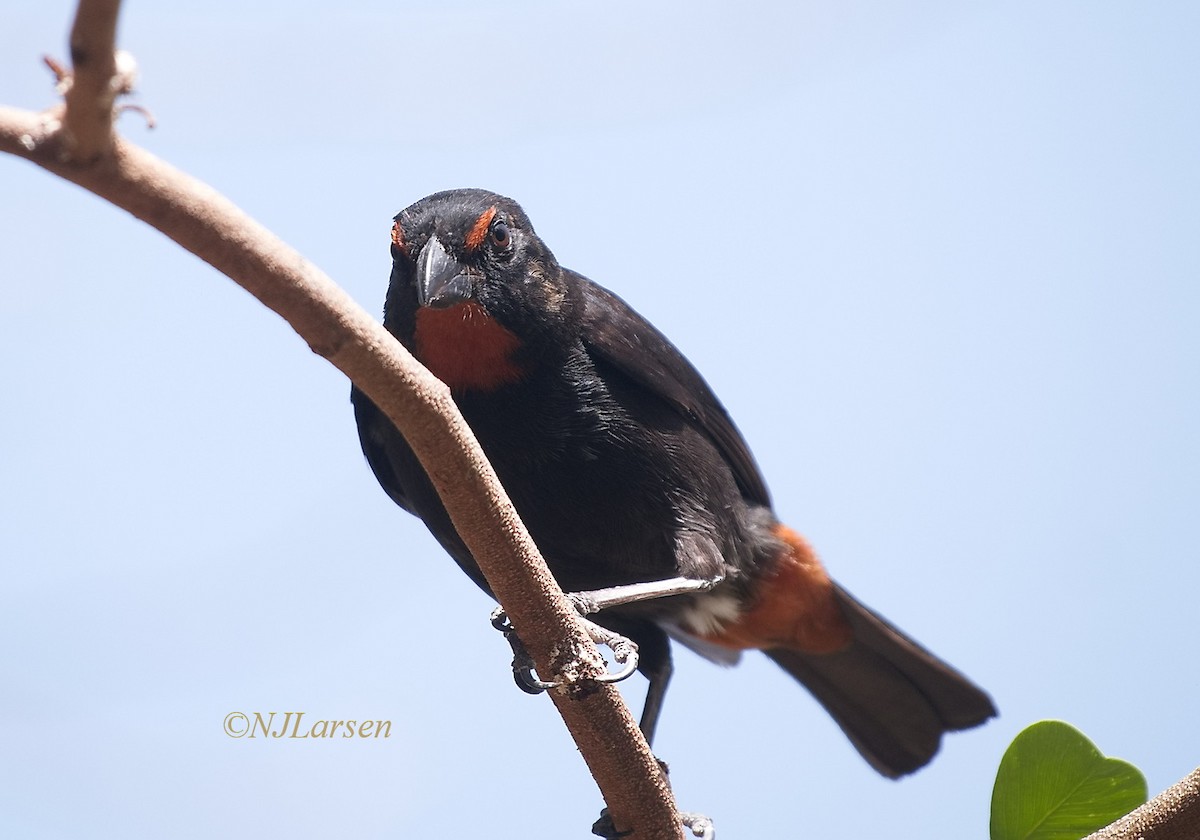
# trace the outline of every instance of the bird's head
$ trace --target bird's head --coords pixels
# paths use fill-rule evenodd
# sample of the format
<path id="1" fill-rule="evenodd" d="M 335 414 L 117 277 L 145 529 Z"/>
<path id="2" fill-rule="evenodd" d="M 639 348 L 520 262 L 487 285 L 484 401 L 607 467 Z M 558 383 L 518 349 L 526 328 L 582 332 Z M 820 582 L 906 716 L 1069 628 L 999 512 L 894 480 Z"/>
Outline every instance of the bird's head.
<path id="1" fill-rule="evenodd" d="M 528 345 L 568 330 L 572 305 L 568 285 L 552 253 L 538 237 L 521 207 L 512 200 L 484 190 L 464 189 L 437 193 L 415 203 L 396 216 L 392 231 L 393 268 L 385 310 L 385 325 L 410 348 L 424 364 L 456 390 L 491 390 L 520 376 Z"/>

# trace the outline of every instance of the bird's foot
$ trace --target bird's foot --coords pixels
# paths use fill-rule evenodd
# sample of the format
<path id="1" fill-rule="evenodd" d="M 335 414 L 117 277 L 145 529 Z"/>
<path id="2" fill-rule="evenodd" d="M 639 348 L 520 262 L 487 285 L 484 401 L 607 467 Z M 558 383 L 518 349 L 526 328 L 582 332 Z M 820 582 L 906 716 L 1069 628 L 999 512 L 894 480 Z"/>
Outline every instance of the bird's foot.
<path id="1" fill-rule="evenodd" d="M 715 840 L 716 836 L 715 827 L 711 819 L 703 815 L 690 812 L 679 812 L 678 816 L 681 824 L 690 831 L 694 837 L 703 840 Z M 621 832 L 617 830 L 607 808 L 601 811 L 600 818 L 592 825 L 592 834 L 607 840 L 617 840 L 632 834 L 633 830 Z"/>
<path id="2" fill-rule="evenodd" d="M 583 623 L 593 643 L 610 648 L 614 662 L 623 667 L 618 672 L 608 672 L 595 679 L 598 683 L 615 683 L 626 679 L 636 671 L 639 662 L 638 645 L 630 639 L 584 618 Z"/>
<path id="3" fill-rule="evenodd" d="M 490 622 L 495 629 L 501 632 L 509 643 L 513 653 L 512 668 L 515 682 L 522 691 L 535 695 L 555 687 L 557 683 L 542 680 L 535 675 L 533 660 L 515 631 L 503 608 L 497 607 L 490 616 Z"/>
<path id="4" fill-rule="evenodd" d="M 532 658 L 521 641 L 503 608 L 497 608 L 491 615 L 490 620 L 493 627 L 503 633 L 513 652 L 513 671 L 516 684 L 526 693 L 537 694 L 559 686 L 559 682 L 543 680 L 536 675 Z M 604 674 L 596 678 L 596 682 L 605 683 L 619 682 L 629 677 L 636 671 L 639 659 L 637 645 L 630 639 L 600 626 L 584 618 L 583 623 L 593 643 L 607 647 L 612 651 L 613 660 L 622 667 L 619 671 Z"/>

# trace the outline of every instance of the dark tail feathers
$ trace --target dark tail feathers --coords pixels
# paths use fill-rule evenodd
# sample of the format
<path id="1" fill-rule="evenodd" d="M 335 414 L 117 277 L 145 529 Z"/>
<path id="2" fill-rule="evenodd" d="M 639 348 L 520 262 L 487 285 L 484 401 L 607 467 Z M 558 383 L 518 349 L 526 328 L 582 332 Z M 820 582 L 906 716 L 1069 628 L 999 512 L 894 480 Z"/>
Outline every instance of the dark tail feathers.
<path id="1" fill-rule="evenodd" d="M 938 751 L 942 733 L 974 727 L 997 714 L 991 700 L 981 689 L 898 630 L 835 584 L 836 596 L 855 634 L 849 648 L 832 654 L 809 654 L 789 649 L 766 649 L 767 655 L 808 688 L 834 718 L 867 761 L 883 775 L 894 778 L 911 773 L 928 763 Z"/>

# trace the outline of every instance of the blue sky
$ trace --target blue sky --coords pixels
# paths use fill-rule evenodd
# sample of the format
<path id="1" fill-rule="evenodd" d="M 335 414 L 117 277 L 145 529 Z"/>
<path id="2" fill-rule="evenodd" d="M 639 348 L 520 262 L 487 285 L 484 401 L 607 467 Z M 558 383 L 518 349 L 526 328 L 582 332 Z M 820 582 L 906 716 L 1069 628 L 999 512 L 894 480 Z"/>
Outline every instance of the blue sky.
<path id="1" fill-rule="evenodd" d="M 1200 454 L 1200 282 L 1200 7 L 1187 2 L 659 4 L 441 3 L 128 4 L 120 34 L 143 68 L 140 98 L 161 120 L 153 133 L 126 115 L 123 133 L 225 193 L 321 266 L 372 312 L 386 291 L 390 216 L 433 190 L 477 185 L 516 197 L 561 261 L 615 290 L 664 330 L 705 374 L 750 440 L 784 520 L 805 533 L 848 589 L 989 688 L 1003 715 L 983 729 L 950 737 L 933 766 L 898 784 L 877 778 L 813 701 L 760 656 L 725 672 L 682 651 L 658 741 L 683 807 L 713 815 L 723 836 L 985 837 L 992 777 L 1006 743 L 1029 722 L 1053 716 L 1077 724 L 1106 752 L 1136 763 L 1157 792 L 1200 764 L 1193 647 Z M 485 621 L 491 604 L 377 487 L 359 453 L 344 379 L 247 294 L 137 221 L 20 161 L 0 160 L 5 279 L 0 308 L 0 663 L 0 834 L 17 837 L 585 836 L 601 801 L 551 705 L 512 687 L 506 645 Z M 37 108 L 51 101 L 41 53 L 64 54 L 69 2 L 5 7 L 0 42 L 0 103 Z M 250 742 L 222 734 L 230 711 L 392 720 L 389 741 Z M 626 684 L 637 710 L 645 683 Z"/>

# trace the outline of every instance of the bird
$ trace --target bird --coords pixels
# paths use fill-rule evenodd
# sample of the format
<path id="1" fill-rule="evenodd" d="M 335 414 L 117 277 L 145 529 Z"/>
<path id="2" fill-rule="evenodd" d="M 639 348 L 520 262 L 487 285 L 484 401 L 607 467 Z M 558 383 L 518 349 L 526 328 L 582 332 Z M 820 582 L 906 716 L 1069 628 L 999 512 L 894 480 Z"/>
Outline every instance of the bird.
<path id="1" fill-rule="evenodd" d="M 383 326 L 447 387 L 560 586 L 569 594 L 675 580 L 703 585 L 602 610 L 593 621 L 635 642 L 648 689 L 639 725 L 651 744 L 673 669 L 671 640 L 719 664 L 734 664 L 745 651 L 761 651 L 809 690 L 875 771 L 893 779 L 914 772 L 934 758 L 944 733 L 975 727 L 997 714 L 988 693 L 856 599 L 832 578 L 805 538 L 776 517 L 763 476 L 737 426 L 699 372 L 663 334 L 614 293 L 559 263 L 515 200 L 481 189 L 456 189 L 429 195 L 395 215 L 391 235 L 392 268 L 384 306 Z M 420 518 L 449 555 L 485 591 L 489 587 L 409 444 L 365 393 L 354 386 L 351 396 L 362 451 L 378 483 L 397 505 Z"/>

